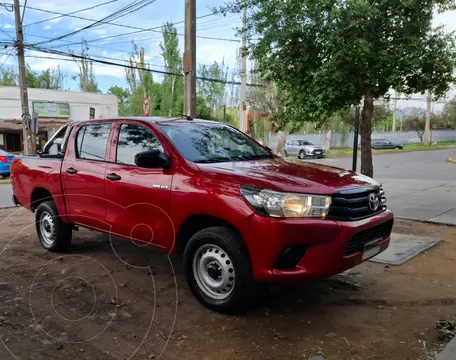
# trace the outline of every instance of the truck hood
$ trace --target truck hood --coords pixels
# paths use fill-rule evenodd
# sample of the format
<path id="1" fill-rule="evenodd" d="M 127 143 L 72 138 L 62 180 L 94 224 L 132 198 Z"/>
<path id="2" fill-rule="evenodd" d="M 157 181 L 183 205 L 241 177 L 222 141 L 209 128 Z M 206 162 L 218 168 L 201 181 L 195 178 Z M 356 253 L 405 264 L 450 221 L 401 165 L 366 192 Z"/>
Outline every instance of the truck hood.
<path id="1" fill-rule="evenodd" d="M 207 176 L 225 181 L 264 188 L 282 191 L 297 192 L 317 194 L 331 194 L 339 190 L 351 188 L 378 186 L 377 182 L 370 178 L 349 170 L 309 162 L 291 163 L 279 158 L 259 160 L 226 162 L 207 164 L 197 164 L 198 168 Z"/>

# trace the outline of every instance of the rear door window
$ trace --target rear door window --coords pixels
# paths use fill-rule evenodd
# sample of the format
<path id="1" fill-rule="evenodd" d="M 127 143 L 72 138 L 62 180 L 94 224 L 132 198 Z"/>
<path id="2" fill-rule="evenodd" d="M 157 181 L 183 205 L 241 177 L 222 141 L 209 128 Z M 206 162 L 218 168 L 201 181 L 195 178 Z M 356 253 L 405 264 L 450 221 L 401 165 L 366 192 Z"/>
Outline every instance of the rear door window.
<path id="1" fill-rule="evenodd" d="M 108 139 L 112 124 L 108 123 L 103 124 L 92 124 L 81 127 L 78 132 L 76 140 L 76 158 L 82 159 L 100 161 L 104 161 L 107 147 Z"/>

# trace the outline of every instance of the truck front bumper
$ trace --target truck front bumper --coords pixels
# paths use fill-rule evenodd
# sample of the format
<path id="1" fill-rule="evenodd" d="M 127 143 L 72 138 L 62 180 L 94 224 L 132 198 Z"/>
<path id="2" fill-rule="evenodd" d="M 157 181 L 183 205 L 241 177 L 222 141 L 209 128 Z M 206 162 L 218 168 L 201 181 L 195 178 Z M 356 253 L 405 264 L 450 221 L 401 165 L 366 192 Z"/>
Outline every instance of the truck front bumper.
<path id="1" fill-rule="evenodd" d="M 326 278 L 351 268 L 365 261 L 369 255 L 374 256 L 388 248 L 394 217 L 389 210 L 369 218 L 357 221 L 337 221 L 325 219 L 275 219 L 253 214 L 242 223 L 240 231 L 245 241 L 250 253 L 253 269 L 253 275 L 256 281 L 284 281 L 307 280 L 312 281 Z M 370 253 L 366 251 L 363 258 L 363 252 L 367 249 L 371 249 Z"/>

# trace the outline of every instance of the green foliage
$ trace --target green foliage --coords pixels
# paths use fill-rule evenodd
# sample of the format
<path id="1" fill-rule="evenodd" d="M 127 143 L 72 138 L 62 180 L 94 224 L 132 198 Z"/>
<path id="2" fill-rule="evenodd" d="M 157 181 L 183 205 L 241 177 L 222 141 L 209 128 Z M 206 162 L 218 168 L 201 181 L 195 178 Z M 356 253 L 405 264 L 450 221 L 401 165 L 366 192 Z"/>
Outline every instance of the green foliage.
<path id="1" fill-rule="evenodd" d="M 226 102 L 226 83 L 228 75 L 228 69 L 223 60 L 221 63 L 215 62 L 211 66 L 204 65 L 200 65 L 198 73 L 200 78 L 208 78 L 218 80 L 221 82 L 211 81 L 197 80 L 197 93 L 204 101 L 213 113 L 218 108 L 222 107 Z"/>
<path id="2" fill-rule="evenodd" d="M 162 85 L 161 110 L 165 116 L 174 116 L 183 113 L 183 79 L 181 76 L 173 75 L 165 75 Z M 171 22 L 167 22 L 162 26 L 163 40 L 160 44 L 161 54 L 165 64 L 165 70 L 170 73 L 181 74 L 182 72 L 182 61 L 180 53 L 179 42 L 176 29 Z"/>
<path id="3" fill-rule="evenodd" d="M 423 138 L 425 130 L 425 118 L 423 117 L 409 117 L 404 120 L 404 124 L 403 125 L 406 129 L 411 130 L 416 132 L 418 137 L 419 137 L 421 143 L 423 142 Z"/>
<path id="4" fill-rule="evenodd" d="M 3 67 L 1 68 L 0 69 L 0 86 L 18 86 L 18 76 L 17 74 L 12 67 L 8 68 L 7 67 Z"/>
<path id="5" fill-rule="evenodd" d="M 197 114 L 197 118 L 202 119 L 210 120 L 212 117 L 212 112 L 211 108 L 207 105 L 205 100 L 202 96 L 198 95 L 196 99 L 197 107 L 197 111 L 196 109 Z"/>
<path id="6" fill-rule="evenodd" d="M 93 62 L 87 59 L 88 55 L 89 48 L 87 42 L 84 42 L 81 48 L 81 55 L 83 58 L 75 61 L 77 65 L 79 70 L 79 74 L 72 76 L 72 80 L 78 80 L 79 84 L 80 90 L 86 92 L 100 92 L 98 85 L 96 81 L 95 76 L 93 69 Z"/>
<path id="7" fill-rule="evenodd" d="M 437 118 L 437 116 L 432 119 L 431 118 L 431 123 L 436 123 L 438 129 L 456 129 L 456 97 L 454 97 L 449 103 L 445 104 L 444 108 L 441 114 Z"/>
<path id="8" fill-rule="evenodd" d="M 31 69 L 29 65 L 27 65 L 26 79 L 27 87 L 32 88 L 40 88 L 41 82 L 44 80 L 47 84 L 49 89 L 63 90 L 65 80 L 66 76 L 60 66 L 49 68 L 40 72 L 36 72 Z M 19 77 L 17 73 L 14 68 L 10 67 L 8 68 L 0 68 L 0 86 L 19 86 Z"/>
<path id="9" fill-rule="evenodd" d="M 247 37 L 258 41 L 249 42 L 249 54 L 258 63 L 258 68 L 264 79 L 276 85 L 281 108 L 277 116 L 288 122 L 299 122 L 310 121 L 322 123 L 330 116 L 341 109 L 360 104 L 364 97 L 361 128 L 362 138 L 362 173 L 373 176 L 370 140 L 373 111 L 373 99 L 385 96 L 392 87 L 404 94 L 421 93 L 429 90 L 437 97 L 443 96 L 455 80 L 456 51 L 454 34 L 445 32 L 442 28 L 432 29 L 433 11 L 455 7 L 454 0 L 409 0 L 405 1 L 387 0 L 380 1 L 362 0 L 326 0 L 322 1 L 304 0 L 232 0 L 218 11 L 239 13 L 248 5 Z"/>
<path id="10" fill-rule="evenodd" d="M 121 87 L 117 86 L 113 86 L 108 89 L 108 93 L 109 93 L 116 96 L 118 100 L 118 111 L 120 116 L 126 116 L 130 115 L 129 110 L 129 99 L 131 95 L 128 89 L 125 89 Z"/>

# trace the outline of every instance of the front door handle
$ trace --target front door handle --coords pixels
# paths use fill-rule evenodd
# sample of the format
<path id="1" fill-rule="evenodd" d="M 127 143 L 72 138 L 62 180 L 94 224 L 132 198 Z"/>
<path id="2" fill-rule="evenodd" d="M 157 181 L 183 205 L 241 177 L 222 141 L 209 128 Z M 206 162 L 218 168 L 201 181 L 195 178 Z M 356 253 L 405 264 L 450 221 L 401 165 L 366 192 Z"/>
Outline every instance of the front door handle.
<path id="1" fill-rule="evenodd" d="M 106 175 L 106 178 L 110 180 L 116 181 L 121 180 L 121 176 L 118 175 L 114 173 Z"/>
<path id="2" fill-rule="evenodd" d="M 66 172 L 69 174 L 76 174 L 77 172 L 77 170 L 72 167 L 71 167 L 67 169 L 66 168 Z"/>

